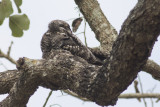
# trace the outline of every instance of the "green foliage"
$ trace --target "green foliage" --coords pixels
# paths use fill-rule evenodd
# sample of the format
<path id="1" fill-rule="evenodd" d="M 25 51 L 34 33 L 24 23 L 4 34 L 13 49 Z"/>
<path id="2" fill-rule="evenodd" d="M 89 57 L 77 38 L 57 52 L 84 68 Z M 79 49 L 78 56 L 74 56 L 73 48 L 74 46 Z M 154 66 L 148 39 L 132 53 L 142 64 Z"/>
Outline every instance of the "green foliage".
<path id="1" fill-rule="evenodd" d="M 18 11 L 18 13 L 22 13 L 21 12 L 20 6 L 22 5 L 22 0 L 14 0 L 15 3 L 17 7 Z"/>
<path id="2" fill-rule="evenodd" d="M 2 25 L 5 18 L 9 17 L 9 26 L 12 31 L 12 35 L 15 37 L 19 37 L 23 36 L 23 30 L 28 30 L 29 28 L 30 21 L 29 20 L 26 14 L 20 15 L 11 15 L 13 12 L 12 4 L 10 0 L 2 0 L 2 2 L 0 2 L 0 25 Z M 18 10 L 18 13 L 22 13 L 21 12 L 20 6 L 22 5 L 22 0 L 14 0 L 14 4 L 15 3 Z"/>
<path id="3" fill-rule="evenodd" d="M 2 2 L 0 4 L 0 26 L 2 24 L 5 18 L 10 16 L 13 12 L 13 10 L 12 5 L 10 0 L 2 0 Z"/>
<path id="4" fill-rule="evenodd" d="M 27 16 L 28 15 L 22 14 L 24 15 L 14 15 L 9 17 L 9 24 L 10 28 L 12 31 L 12 35 L 16 37 L 21 37 L 23 34 L 23 30 L 28 30 L 29 28 L 30 21 L 29 20 Z"/>

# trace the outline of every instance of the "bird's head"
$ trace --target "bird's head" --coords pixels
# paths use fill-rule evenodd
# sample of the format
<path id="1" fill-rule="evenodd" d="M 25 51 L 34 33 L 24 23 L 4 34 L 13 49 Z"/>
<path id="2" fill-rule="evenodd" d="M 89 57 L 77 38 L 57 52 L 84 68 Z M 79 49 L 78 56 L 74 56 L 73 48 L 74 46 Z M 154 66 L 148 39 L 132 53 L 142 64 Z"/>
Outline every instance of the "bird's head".
<path id="1" fill-rule="evenodd" d="M 54 20 L 50 22 L 48 26 L 50 32 L 51 30 L 52 33 L 57 32 L 69 33 L 67 34 L 71 35 L 72 33 L 72 32 L 70 28 L 69 24 L 64 21 L 60 20 Z"/>

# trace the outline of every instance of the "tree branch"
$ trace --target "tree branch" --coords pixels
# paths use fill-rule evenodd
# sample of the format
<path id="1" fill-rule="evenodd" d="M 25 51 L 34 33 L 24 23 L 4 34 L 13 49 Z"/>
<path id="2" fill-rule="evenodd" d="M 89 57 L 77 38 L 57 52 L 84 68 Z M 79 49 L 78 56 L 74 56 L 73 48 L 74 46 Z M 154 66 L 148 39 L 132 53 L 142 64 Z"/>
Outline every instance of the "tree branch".
<path id="1" fill-rule="evenodd" d="M 11 63 L 16 64 L 16 61 L 11 57 L 10 56 L 10 47 L 7 53 L 9 54 L 6 54 L 0 50 L 0 57 L 8 59 Z"/>
<path id="2" fill-rule="evenodd" d="M 4 94 L 9 93 L 10 89 L 12 88 L 14 84 L 19 78 L 21 74 L 22 73 L 17 70 L 7 70 L 9 71 L 1 72 L 0 73 L 0 94 Z"/>
<path id="3" fill-rule="evenodd" d="M 150 93 L 152 94 L 146 93 L 143 94 L 137 93 L 133 94 L 123 94 L 118 97 L 120 98 L 124 98 L 128 99 L 133 98 L 160 98 L 160 94 L 158 93 Z"/>
<path id="4" fill-rule="evenodd" d="M 148 60 L 146 64 L 143 68 L 142 70 L 145 72 L 146 72 L 152 75 L 153 78 L 160 81 L 160 65 L 159 65 L 153 61 L 152 60 Z"/>
<path id="5" fill-rule="evenodd" d="M 28 72 L 26 72 L 27 70 L 23 70 L 25 71 L 21 73 L 20 76 L 20 77 L 15 83 L 11 89 L 8 96 L 0 103 L 0 107 L 26 107 L 26 105 L 31 95 L 35 92 L 38 87 L 40 83 L 40 79 L 36 79 L 38 78 L 36 74 L 35 76 L 35 71 L 33 74 L 31 69 L 30 71 L 29 69 Z M 20 62 L 23 60 L 18 61 Z"/>
<path id="6" fill-rule="evenodd" d="M 159 4 L 160 6 L 160 2 L 159 0 L 155 0 L 151 2 L 150 0 L 146 0 L 144 1 L 139 1 L 136 6 L 130 13 L 130 14 L 124 23 L 121 30 L 119 35 L 114 43 L 111 53 L 110 58 L 105 64 L 97 76 L 95 80 L 94 85 L 92 85 L 94 89 L 98 87 L 95 91 L 97 92 L 96 99 L 92 99 L 92 100 L 101 105 L 107 105 L 112 104 L 114 105 L 119 94 L 127 88 L 129 84 L 131 84 L 134 79 L 136 78 L 137 74 L 142 68 L 146 62 L 151 53 L 154 44 L 157 39 L 157 38 L 160 33 L 160 9 Z"/>
<path id="7" fill-rule="evenodd" d="M 16 67 L 23 71 L 23 72 L 20 77 L 20 78 L 13 87 L 10 92 L 8 97 L 0 103 L 0 105 L 8 107 L 9 106 L 15 106 L 17 103 L 19 107 L 26 105 L 29 98 L 34 92 L 37 88 L 37 87 L 43 83 L 43 86 L 48 88 L 56 90 L 61 89 L 70 89 L 74 90 L 79 88 L 79 90 L 81 90 L 80 86 L 81 86 L 79 82 L 80 82 L 82 78 L 82 74 L 83 76 L 87 76 L 85 72 L 87 68 L 90 72 L 92 69 L 93 75 L 92 73 L 93 76 L 96 72 L 93 72 L 94 70 L 98 71 L 98 67 L 94 68 L 96 67 L 93 65 L 87 65 L 87 62 L 84 60 L 80 58 L 80 60 L 86 65 L 84 65 L 77 61 L 74 61 L 79 57 L 74 57 L 74 55 L 71 59 L 71 54 L 69 54 L 65 56 L 64 55 L 64 52 L 57 55 L 61 57 L 55 57 L 55 59 L 53 60 L 32 60 L 25 58 L 23 58 L 18 61 L 18 65 L 20 65 Z M 8 103 L 6 102 L 12 102 L 8 104 L 10 105 L 5 105 Z M 62 64 L 64 69 L 62 69 L 61 70 Z M 60 56 L 64 56 L 64 57 L 63 58 Z M 21 100 L 23 99 L 24 101 Z"/>
<path id="8" fill-rule="evenodd" d="M 15 82 L 18 80 L 19 82 L 21 81 L 25 81 L 25 79 L 25 78 L 23 78 L 22 74 L 23 72 L 23 75 L 27 75 L 25 73 L 26 71 L 10 70 L 9 71 L 3 72 L 0 73 L 0 86 L 3 86 L 0 89 L 0 93 L 3 94 L 8 93 L 10 91 L 11 87 L 12 89 L 16 90 L 18 88 L 15 88 L 15 85 L 13 88 L 12 87 Z M 153 97 L 156 95 L 154 94 L 146 94 L 142 95 L 135 94 L 123 95 L 123 94 L 118 97 L 120 98 L 137 98 L 137 95 L 140 96 L 145 96 L 147 97 L 144 98 L 148 98 L 147 95 L 148 96 L 149 95 L 149 99 L 151 95 L 153 99 L 154 98 L 159 98 L 157 97 Z M 31 65 L 27 65 L 30 67 L 25 66 L 24 65 L 24 69 L 28 69 L 31 68 L 33 70 L 32 66 L 35 64 L 36 67 L 36 63 L 37 63 L 41 64 L 40 63 L 35 60 L 33 61 L 34 60 L 29 60 L 27 61 L 31 61 L 27 63 L 30 64 L 34 63 L 31 67 Z M 70 91 L 63 91 L 69 93 L 71 95 L 79 98 L 85 101 L 89 101 L 89 100 L 83 97 L 78 96 L 77 94 Z M 42 83 L 38 84 L 44 87 L 47 87 L 51 89 L 54 89 L 52 85 L 53 85 L 51 82 L 48 87 L 48 84 L 49 83 L 45 81 L 47 85 L 47 86 L 45 85 L 44 84 L 41 80 L 41 82 Z M 38 70 L 33 72 L 32 76 L 33 75 L 35 75 L 34 73 L 38 74 L 37 73 L 37 71 L 39 70 L 41 69 L 38 69 L 37 69 Z M 46 76 L 51 74 L 46 74 L 45 72 L 47 71 L 45 71 L 42 75 Z M 26 96 L 25 93 L 24 89 L 23 92 L 24 90 L 24 94 L 20 94 L 23 96 Z M 18 100 L 14 100 L 14 102 L 19 102 Z M 19 81 L 19 78 L 22 78 L 24 79 L 24 80 L 20 79 Z M 48 69 L 44 68 L 43 70 L 46 70 Z M 27 78 L 32 78 L 30 77 L 25 77 Z M 21 90 L 21 86 L 19 89 Z M 156 94 L 157 96 L 160 94 Z M 44 61 L 42 59 L 42 62 L 41 63 Z M 46 65 L 50 66 L 47 64 L 46 64 Z M 40 64 L 39 68 L 41 66 Z M 60 72 L 59 69 L 58 72 Z M 39 72 L 41 74 L 42 70 L 41 72 Z M 27 91 L 30 91 L 30 88 L 29 90 Z M 4 104 L 6 103 L 1 103 Z M 94 72 L 93 70 L 92 72 Z M 54 75 L 56 75 L 55 73 Z M 52 78 L 51 76 L 50 78 Z M 41 84 L 43 83 L 43 85 Z M 33 94 L 32 92 L 31 94 Z M 52 71 L 51 72 L 52 74 Z M 24 87 L 24 84 L 23 85 Z M 31 89 L 32 90 L 32 87 Z"/>
<path id="9" fill-rule="evenodd" d="M 13 44 L 13 40 L 8 48 L 8 50 L 7 55 L 10 56 L 11 48 Z"/>

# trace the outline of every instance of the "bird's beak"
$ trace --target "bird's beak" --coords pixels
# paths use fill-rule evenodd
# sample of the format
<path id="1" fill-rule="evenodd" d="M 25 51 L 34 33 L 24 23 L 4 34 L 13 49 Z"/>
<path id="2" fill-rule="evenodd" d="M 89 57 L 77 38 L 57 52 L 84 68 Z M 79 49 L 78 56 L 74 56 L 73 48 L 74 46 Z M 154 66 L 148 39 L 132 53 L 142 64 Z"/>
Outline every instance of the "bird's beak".
<path id="1" fill-rule="evenodd" d="M 72 35 L 72 31 L 71 30 L 67 30 L 67 33 L 70 35 Z"/>

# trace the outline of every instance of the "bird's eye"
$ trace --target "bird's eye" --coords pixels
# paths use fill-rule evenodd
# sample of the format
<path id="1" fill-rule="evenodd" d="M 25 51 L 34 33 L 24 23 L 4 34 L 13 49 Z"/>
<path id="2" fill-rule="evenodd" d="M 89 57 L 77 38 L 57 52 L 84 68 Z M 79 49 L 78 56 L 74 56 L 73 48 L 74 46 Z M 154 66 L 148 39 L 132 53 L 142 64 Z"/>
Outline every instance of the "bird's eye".
<path id="1" fill-rule="evenodd" d="M 63 28 L 66 27 L 62 24 L 61 24 L 58 26 Z"/>
<path id="2" fill-rule="evenodd" d="M 64 29 L 70 28 L 68 24 L 60 24 L 59 27 L 66 28 Z"/>

